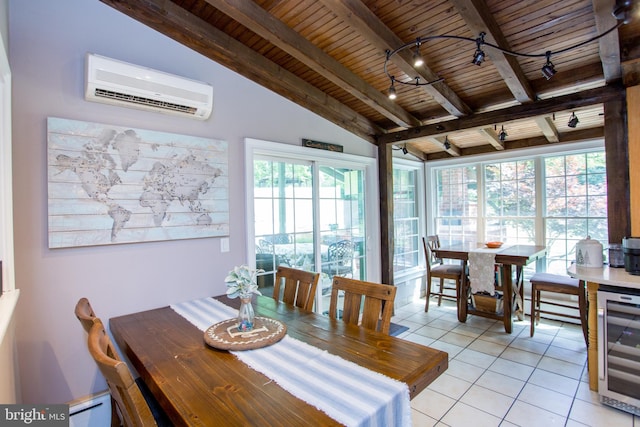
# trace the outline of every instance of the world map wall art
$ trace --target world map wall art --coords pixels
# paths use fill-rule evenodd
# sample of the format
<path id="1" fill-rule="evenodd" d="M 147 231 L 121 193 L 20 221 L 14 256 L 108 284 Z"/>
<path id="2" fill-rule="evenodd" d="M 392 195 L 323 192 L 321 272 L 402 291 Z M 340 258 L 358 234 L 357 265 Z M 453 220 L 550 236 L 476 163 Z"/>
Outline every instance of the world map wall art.
<path id="1" fill-rule="evenodd" d="M 48 222 L 49 248 L 58 248 L 225 236 L 229 234 L 228 169 L 227 141 L 49 117 L 48 122 Z"/>

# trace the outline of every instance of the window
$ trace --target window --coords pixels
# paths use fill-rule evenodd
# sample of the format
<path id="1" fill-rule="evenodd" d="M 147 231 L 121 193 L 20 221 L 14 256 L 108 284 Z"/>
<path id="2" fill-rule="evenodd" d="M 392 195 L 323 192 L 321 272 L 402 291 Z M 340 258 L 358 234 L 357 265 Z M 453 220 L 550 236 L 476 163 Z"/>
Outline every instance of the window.
<path id="1" fill-rule="evenodd" d="M 435 217 L 436 231 L 442 244 L 454 244 L 475 239 L 478 232 L 477 224 L 478 220 L 477 168 L 474 164 L 470 166 L 458 167 L 435 170 L 436 197 L 435 201 L 436 209 Z"/>
<path id="2" fill-rule="evenodd" d="M 536 213 L 535 170 L 534 161 L 530 159 L 486 164 L 484 168 L 484 181 L 485 201 L 484 206 L 485 218 L 484 225 L 486 241 L 507 241 L 512 243 L 529 244 L 535 244 L 535 223 Z"/>
<path id="3" fill-rule="evenodd" d="M 420 260 L 419 252 L 420 248 L 420 225 L 419 210 L 417 192 L 417 170 L 401 169 L 394 167 L 393 174 L 394 222 L 394 252 L 393 267 L 396 274 L 419 266 Z"/>
<path id="4" fill-rule="evenodd" d="M 608 242 L 607 201 L 606 161 L 604 152 L 592 152 L 548 157 L 544 159 L 546 199 L 544 217 L 546 244 L 549 251 L 547 258 L 547 270 L 551 272 L 565 272 L 570 263 L 575 259 L 575 243 L 589 236 L 602 242 Z"/>
<path id="5" fill-rule="evenodd" d="M 565 274 L 568 266 L 575 258 L 575 243 L 588 235 L 602 242 L 608 242 L 606 169 L 605 154 L 601 142 L 595 142 L 578 144 L 576 151 L 552 152 L 550 148 L 530 151 L 530 155 L 519 158 L 508 158 L 509 154 L 497 155 L 463 165 L 457 164 L 430 168 L 435 187 L 431 197 L 433 201 L 433 221 L 429 229 L 447 244 L 466 242 L 504 241 L 510 244 L 535 244 L 547 246 L 546 271 Z"/>

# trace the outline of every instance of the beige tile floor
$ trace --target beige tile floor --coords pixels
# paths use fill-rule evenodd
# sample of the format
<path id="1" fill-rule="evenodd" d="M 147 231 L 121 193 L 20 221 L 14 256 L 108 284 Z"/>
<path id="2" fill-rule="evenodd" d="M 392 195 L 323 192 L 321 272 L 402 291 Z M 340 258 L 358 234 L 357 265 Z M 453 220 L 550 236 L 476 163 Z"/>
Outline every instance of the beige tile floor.
<path id="1" fill-rule="evenodd" d="M 597 393 L 589 391 L 586 363 L 587 351 L 580 327 L 577 325 L 543 319 L 537 327 L 533 338 L 529 337 L 529 318 L 514 322 L 514 331 L 510 334 L 505 333 L 503 323 L 476 316 L 470 316 L 465 324 L 458 322 L 454 302 L 443 301 L 439 308 L 435 299 L 431 301 L 429 312 L 424 312 L 424 297 L 396 310 L 392 322 L 408 326 L 409 330 L 399 337 L 445 351 L 449 354 L 449 367 L 441 376 L 411 401 L 414 426 L 537 426 L 564 426 L 568 427 L 593 426 L 640 427 L 640 417 L 600 404 Z"/>

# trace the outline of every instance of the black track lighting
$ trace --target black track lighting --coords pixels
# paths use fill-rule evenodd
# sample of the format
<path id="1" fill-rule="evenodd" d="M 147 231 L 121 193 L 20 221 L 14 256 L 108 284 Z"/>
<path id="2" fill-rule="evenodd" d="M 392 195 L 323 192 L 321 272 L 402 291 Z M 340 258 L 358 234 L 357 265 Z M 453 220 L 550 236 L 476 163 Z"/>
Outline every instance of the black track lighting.
<path id="1" fill-rule="evenodd" d="M 418 67 L 424 63 L 423 58 L 420 53 L 420 46 L 426 42 L 438 39 L 445 39 L 472 42 L 477 45 L 471 63 L 480 66 L 487 57 L 482 49 L 483 45 L 507 55 L 531 58 L 546 57 L 546 62 L 541 69 L 543 76 L 548 80 L 552 78 L 556 72 L 554 64 L 550 60 L 551 55 L 560 54 L 580 48 L 586 44 L 596 41 L 622 26 L 630 21 L 633 4 L 633 0 L 616 0 L 612 13 L 617 22 L 614 26 L 592 38 L 556 51 L 549 50 L 544 53 L 527 53 L 510 50 L 484 40 L 486 34 L 482 31 L 476 39 L 453 35 L 434 35 L 419 37 L 414 41 L 405 44 L 394 50 L 387 50 L 384 65 L 384 72 L 391 80 L 391 87 L 389 91 L 389 96 L 392 100 L 396 98 L 394 83 L 396 82 L 389 72 L 388 66 L 393 56 L 406 49 L 414 49 L 413 56 L 414 67 Z M 431 85 L 443 81 L 442 77 L 432 81 L 420 80 L 421 76 L 415 76 L 409 81 L 398 80 L 397 83 L 407 85 L 422 86 Z"/>
<path id="2" fill-rule="evenodd" d="M 479 49 L 477 49 L 474 54 L 474 56 L 471 63 L 474 65 L 480 66 L 484 60 L 485 55 L 483 51 Z"/>
<path id="3" fill-rule="evenodd" d="M 541 70 L 544 77 L 548 80 L 552 78 L 555 75 L 556 71 L 553 64 L 550 60 L 551 52 L 547 50 L 546 55 L 546 63 L 542 68 Z"/>
<path id="4" fill-rule="evenodd" d="M 505 130 L 503 125 L 501 128 L 501 130 L 498 136 L 498 137 L 501 142 L 504 142 L 506 139 L 508 135 Z"/>
<path id="5" fill-rule="evenodd" d="M 479 66 L 484 62 L 485 54 L 481 49 L 481 45 L 484 44 L 484 39 L 485 33 L 481 32 L 479 37 L 476 39 L 477 47 L 475 52 L 471 64 Z"/>
<path id="6" fill-rule="evenodd" d="M 616 20 L 621 21 L 625 24 L 629 23 L 631 16 L 633 5 L 631 0 L 616 0 L 612 13 Z"/>
<path id="7" fill-rule="evenodd" d="M 409 152 L 407 148 L 406 144 L 405 144 L 401 147 L 392 146 L 392 150 L 397 151 L 403 151 L 401 152 L 405 155 L 409 153 Z"/>
<path id="8" fill-rule="evenodd" d="M 447 136 L 445 136 L 445 139 L 443 143 L 445 150 L 449 150 L 451 147 L 451 143 L 449 141 Z"/>
<path id="9" fill-rule="evenodd" d="M 420 41 L 419 38 L 416 42 L 416 45 L 415 50 L 413 54 L 413 66 L 416 68 L 420 67 L 424 64 L 424 60 L 421 55 L 420 52 Z"/>
<path id="10" fill-rule="evenodd" d="M 388 94 L 389 99 L 393 100 L 397 98 L 396 90 L 395 87 L 394 82 L 395 84 L 395 80 L 394 76 L 391 76 L 391 84 L 389 89 Z"/>
<path id="11" fill-rule="evenodd" d="M 575 112 L 572 112 L 572 114 L 570 117 L 567 125 L 571 128 L 576 128 L 577 124 L 579 123 L 579 119 L 578 118 L 575 114 Z"/>

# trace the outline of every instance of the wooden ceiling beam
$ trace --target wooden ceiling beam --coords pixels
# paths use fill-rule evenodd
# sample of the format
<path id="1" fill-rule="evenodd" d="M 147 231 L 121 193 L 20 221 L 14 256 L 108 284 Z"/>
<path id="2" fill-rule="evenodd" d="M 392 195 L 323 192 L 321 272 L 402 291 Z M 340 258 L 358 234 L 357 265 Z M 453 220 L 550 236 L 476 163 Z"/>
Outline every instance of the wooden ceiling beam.
<path id="1" fill-rule="evenodd" d="M 164 0 L 100 0 L 105 4 L 146 25 L 257 83 L 306 108 L 369 142 L 375 143 L 375 136 L 385 132 L 378 125 L 291 73 L 219 30 L 206 23 L 170 1 Z"/>
<path id="2" fill-rule="evenodd" d="M 405 43 L 390 29 L 360 0 L 320 0 L 326 7 L 358 32 L 374 46 L 382 52 L 395 49 Z M 439 82 L 432 85 L 420 86 L 422 90 L 432 97 L 448 112 L 452 115 L 458 117 L 470 114 L 472 111 L 466 103 L 447 85 L 443 82 Z M 425 65 L 418 70 L 411 65 L 411 53 L 405 49 L 397 54 L 391 59 L 396 66 L 409 76 L 419 75 L 424 82 L 436 81 L 440 77 Z"/>
<path id="3" fill-rule="evenodd" d="M 471 31 L 477 38 L 483 31 L 485 34 L 485 41 L 510 50 L 509 44 L 486 4 L 485 0 L 451 0 L 459 13 Z M 517 101 L 521 103 L 527 103 L 535 100 L 535 94 L 529 82 L 515 57 L 489 47 L 491 51 L 490 59 Z"/>
<path id="4" fill-rule="evenodd" d="M 557 129 L 552 119 L 548 116 L 539 116 L 534 119 L 537 125 L 543 133 L 546 138 L 548 142 L 553 143 L 559 142 L 559 134 Z"/>
<path id="5" fill-rule="evenodd" d="M 640 35 L 626 38 L 627 39 L 621 39 L 621 47 L 622 63 L 621 63 L 623 83 L 625 87 L 640 85 Z"/>
<path id="6" fill-rule="evenodd" d="M 407 128 L 418 126 L 422 124 L 419 120 L 392 101 L 387 96 L 371 86 L 336 60 L 252 1 L 240 0 L 204 0 L 209 4 L 284 51 L 361 101 L 398 125 Z"/>
<path id="7" fill-rule="evenodd" d="M 560 140 L 559 144 L 566 144 L 588 140 L 600 139 L 604 138 L 604 127 L 598 127 L 575 131 L 560 135 Z M 535 137 L 533 138 L 527 138 L 511 141 L 505 141 L 505 150 L 513 150 L 548 145 L 548 140 L 544 137 Z M 462 150 L 462 156 L 466 156 L 495 153 L 495 148 L 489 144 L 471 147 Z M 433 161 L 447 159 L 451 158 L 444 152 L 438 152 L 427 156 L 427 161 Z"/>
<path id="8" fill-rule="evenodd" d="M 607 82 L 611 82 L 621 78 L 622 74 L 619 44 L 619 35 L 616 29 L 598 40 L 600 56 L 602 63 L 604 77 Z M 610 29 L 615 26 L 618 22 L 612 14 L 615 2 L 614 0 L 592 0 L 594 10 L 596 26 L 599 35 Z"/>
<path id="9" fill-rule="evenodd" d="M 428 137 L 427 140 L 436 145 L 440 147 L 443 151 L 447 153 L 453 157 L 457 157 L 461 156 L 461 149 L 449 141 L 447 141 L 449 145 L 448 149 L 445 143 L 445 138 Z"/>
<path id="10" fill-rule="evenodd" d="M 616 84 L 556 97 L 536 101 L 532 103 L 515 106 L 499 110 L 476 114 L 448 121 L 422 126 L 417 128 L 384 134 L 377 138 L 378 144 L 390 144 L 424 138 L 430 136 L 444 135 L 452 132 L 489 126 L 498 123 L 506 123 L 510 121 L 524 119 L 569 110 L 574 110 L 578 108 L 602 103 L 624 95 L 624 89 Z"/>
<path id="11" fill-rule="evenodd" d="M 495 150 L 501 151 L 505 149 L 504 145 L 504 141 L 501 141 L 497 132 L 491 127 L 484 128 L 478 129 L 479 134 L 486 140 L 488 141 L 490 145 L 494 147 Z"/>

